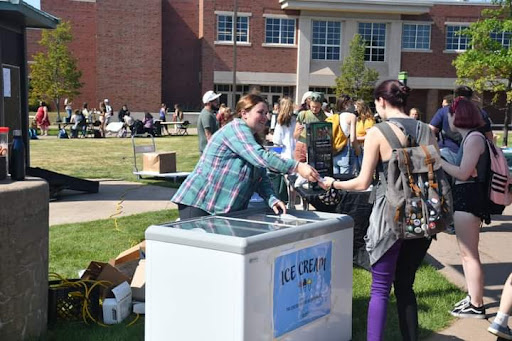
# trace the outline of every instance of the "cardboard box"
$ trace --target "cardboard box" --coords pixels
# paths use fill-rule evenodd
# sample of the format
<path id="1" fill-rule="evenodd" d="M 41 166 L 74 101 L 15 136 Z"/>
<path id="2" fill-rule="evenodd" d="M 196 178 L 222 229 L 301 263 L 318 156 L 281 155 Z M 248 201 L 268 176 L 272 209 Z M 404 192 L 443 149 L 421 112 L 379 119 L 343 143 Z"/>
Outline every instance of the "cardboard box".
<path id="1" fill-rule="evenodd" d="M 145 300 L 145 259 L 141 259 L 137 268 L 134 273 L 133 278 L 131 282 L 131 286 L 132 296 L 134 300 L 144 302 Z"/>
<path id="2" fill-rule="evenodd" d="M 107 263 L 92 261 L 81 277 L 82 280 L 89 280 L 106 281 L 111 283 L 111 285 L 107 290 L 102 287 L 102 297 L 106 297 L 107 295 L 111 294 L 111 288 L 115 287 L 125 281 L 129 283 L 130 278 L 122 273 L 117 269 L 113 266 Z"/>
<path id="3" fill-rule="evenodd" d="M 122 322 L 131 313 L 132 295 L 129 284 L 125 281 L 111 290 L 114 296 L 113 298 L 108 298 L 103 301 L 103 320 L 105 324 L 116 324 Z"/>
<path id="4" fill-rule="evenodd" d="M 137 260 L 144 258 L 145 258 L 145 253 L 146 245 L 145 241 L 142 242 L 122 252 L 115 258 L 114 263 L 113 265 L 117 266 L 118 265 L 128 261 Z"/>
<path id="5" fill-rule="evenodd" d="M 147 171 L 161 173 L 172 173 L 176 172 L 176 152 L 156 152 L 152 153 L 143 153 L 143 171 Z"/>

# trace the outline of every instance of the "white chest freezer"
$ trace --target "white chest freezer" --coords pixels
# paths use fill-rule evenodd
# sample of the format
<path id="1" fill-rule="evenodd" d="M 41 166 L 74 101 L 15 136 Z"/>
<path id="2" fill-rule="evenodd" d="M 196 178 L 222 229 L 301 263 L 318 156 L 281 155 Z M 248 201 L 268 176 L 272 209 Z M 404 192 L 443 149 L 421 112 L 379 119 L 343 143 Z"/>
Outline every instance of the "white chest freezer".
<path id="1" fill-rule="evenodd" d="M 331 340 L 344 341 L 352 339 L 352 271 L 353 221 L 350 216 L 311 211 L 293 211 L 279 216 L 266 209 L 251 209 L 223 216 L 213 216 L 150 227 L 146 230 L 146 297 L 145 340 L 207 341 L 253 341 L 262 340 L 327 341 Z"/>

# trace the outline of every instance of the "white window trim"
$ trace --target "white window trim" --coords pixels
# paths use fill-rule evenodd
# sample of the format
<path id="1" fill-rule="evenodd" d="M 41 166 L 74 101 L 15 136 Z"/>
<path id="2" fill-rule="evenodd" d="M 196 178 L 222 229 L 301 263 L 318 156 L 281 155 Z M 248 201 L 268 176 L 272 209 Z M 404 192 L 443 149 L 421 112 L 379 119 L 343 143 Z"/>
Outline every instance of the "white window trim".
<path id="1" fill-rule="evenodd" d="M 297 48 L 297 44 L 284 44 L 266 43 L 262 43 L 262 46 L 265 47 L 270 47 L 287 48 Z"/>
<path id="2" fill-rule="evenodd" d="M 361 34 L 359 34 L 359 23 L 365 23 L 380 24 L 384 24 L 386 29 L 385 39 L 384 52 L 384 60 L 382 61 L 375 61 L 369 60 L 364 62 L 367 63 L 387 63 L 387 51 L 388 35 L 389 33 L 388 28 L 389 22 L 380 21 L 362 20 L 358 20 L 357 23 L 357 34 L 358 34 L 363 38 Z M 380 48 L 382 47 L 377 47 Z"/>
<path id="3" fill-rule="evenodd" d="M 233 42 L 225 41 L 214 41 L 214 45 L 224 45 L 231 46 L 235 44 Z M 236 44 L 237 46 L 248 47 L 252 46 L 252 43 L 250 42 L 237 42 Z"/>
<path id="4" fill-rule="evenodd" d="M 263 16 L 265 18 L 272 18 L 289 19 L 297 19 L 300 17 L 298 16 L 289 15 L 283 14 L 278 14 L 264 13 Z"/>
<path id="5" fill-rule="evenodd" d="M 469 26 L 473 23 L 471 22 L 446 22 L 444 23 L 445 27 L 448 26 Z"/>
<path id="6" fill-rule="evenodd" d="M 429 25 L 430 27 L 430 37 L 429 44 L 431 48 L 432 44 L 432 28 L 433 22 L 417 21 L 406 21 L 402 22 L 402 39 L 403 37 L 403 25 Z M 428 53 L 432 53 L 433 51 L 432 49 L 428 49 L 408 48 L 402 48 L 401 50 L 404 52 L 411 52 Z M 403 45 L 402 41 L 400 45 Z"/>
<path id="7" fill-rule="evenodd" d="M 297 18 L 299 18 L 295 16 L 279 15 L 267 14 L 263 14 L 264 19 L 265 17 L 264 24 L 264 41 L 266 38 L 266 20 L 267 18 L 278 19 L 286 19 L 295 20 L 295 22 L 294 39 L 293 37 L 294 42 L 293 44 L 271 43 L 265 43 L 267 42 L 262 43 L 262 46 L 267 47 L 280 47 L 297 48 Z"/>
<path id="8" fill-rule="evenodd" d="M 317 18 L 313 18 L 311 21 L 311 44 L 310 42 L 311 52 L 310 57 L 311 61 L 333 62 L 338 62 L 342 60 L 343 60 L 342 52 L 343 38 L 344 24 L 344 20 L 335 20 L 337 18 L 332 18 L 334 20 L 330 20 L 331 18 L 328 18 L 320 20 Z M 329 59 L 313 59 L 312 53 L 313 41 L 313 21 L 337 22 L 341 23 L 340 24 L 340 44 L 339 46 L 340 50 L 339 55 L 339 59 L 335 60 Z"/>
<path id="9" fill-rule="evenodd" d="M 418 49 L 406 48 L 402 48 L 401 50 L 402 52 L 415 53 L 433 53 L 433 50 L 431 49 Z"/>
<path id="10" fill-rule="evenodd" d="M 216 19 L 216 32 L 215 36 L 218 37 L 218 16 L 229 16 L 233 17 L 234 16 L 234 12 L 224 11 L 215 11 Z M 248 24 L 247 37 L 248 41 L 246 42 L 241 42 L 237 41 L 237 46 L 252 46 L 252 44 L 250 40 L 250 26 L 251 28 L 250 20 L 248 20 Z M 213 45 L 233 45 L 233 41 L 223 41 L 215 40 Z M 237 18 L 240 17 L 252 17 L 252 13 L 246 12 L 237 12 Z M 234 27 L 232 27 L 232 33 L 233 39 L 236 39 L 234 32 Z M 233 19 L 232 18 L 233 24 L 233 25 L 237 25 L 236 24 Z"/>
<path id="11" fill-rule="evenodd" d="M 215 15 L 219 15 L 232 16 L 234 15 L 234 12 L 230 11 L 214 11 Z M 237 12 L 237 17 L 252 17 L 252 13 L 248 12 Z"/>
<path id="12" fill-rule="evenodd" d="M 448 26 L 452 26 L 469 27 L 469 25 L 472 23 L 466 22 L 445 22 L 445 32 L 444 36 L 445 42 L 445 48 L 443 51 L 443 53 L 462 53 L 468 50 L 469 49 L 464 50 L 456 49 L 446 49 L 447 28 Z"/>

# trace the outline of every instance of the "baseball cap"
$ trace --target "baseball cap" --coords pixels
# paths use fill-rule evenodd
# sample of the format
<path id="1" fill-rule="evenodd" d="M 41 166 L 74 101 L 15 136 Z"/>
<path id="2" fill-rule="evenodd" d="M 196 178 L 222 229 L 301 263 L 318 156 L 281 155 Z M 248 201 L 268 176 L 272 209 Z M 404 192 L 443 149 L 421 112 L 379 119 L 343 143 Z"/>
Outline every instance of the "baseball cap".
<path id="1" fill-rule="evenodd" d="M 217 99 L 221 96 L 221 94 L 217 94 L 213 91 L 210 90 L 205 93 L 202 98 L 204 104 L 206 104 Z"/>
<path id="2" fill-rule="evenodd" d="M 301 104 L 303 104 L 305 102 L 307 98 L 311 96 L 313 92 L 312 91 L 308 91 L 303 94 Z"/>

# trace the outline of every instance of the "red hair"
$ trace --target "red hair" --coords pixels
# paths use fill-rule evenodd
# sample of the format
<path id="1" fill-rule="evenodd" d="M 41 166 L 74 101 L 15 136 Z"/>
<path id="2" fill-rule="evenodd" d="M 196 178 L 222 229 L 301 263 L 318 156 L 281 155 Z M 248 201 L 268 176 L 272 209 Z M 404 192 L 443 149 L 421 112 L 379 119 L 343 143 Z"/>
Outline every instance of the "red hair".
<path id="1" fill-rule="evenodd" d="M 474 103 L 467 99 L 463 97 L 458 97 L 452 103 L 449 110 L 451 115 L 455 115 L 453 125 L 458 128 L 469 129 L 473 129 L 478 128 L 484 125 L 485 123 L 482 117 L 482 115 L 478 107 Z"/>

